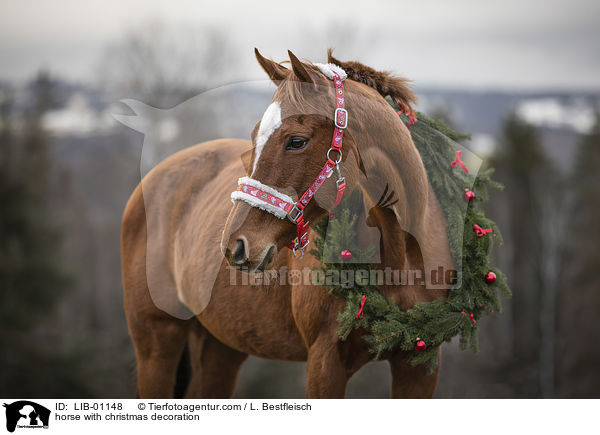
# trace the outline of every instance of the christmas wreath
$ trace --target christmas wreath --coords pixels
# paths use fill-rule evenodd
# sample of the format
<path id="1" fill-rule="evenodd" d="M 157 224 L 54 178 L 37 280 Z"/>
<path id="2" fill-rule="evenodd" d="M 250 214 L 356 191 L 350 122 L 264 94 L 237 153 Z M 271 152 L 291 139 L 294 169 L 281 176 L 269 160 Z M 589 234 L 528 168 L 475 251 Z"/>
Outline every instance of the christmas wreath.
<path id="1" fill-rule="evenodd" d="M 417 123 L 411 126 L 410 132 L 424 164 L 428 177 L 446 218 L 450 251 L 455 265 L 462 264 L 458 271 L 459 287 L 450 290 L 447 298 L 418 304 L 403 312 L 392 300 L 388 300 L 372 285 L 353 285 L 350 289 L 338 282 L 328 285 L 330 293 L 345 300 L 345 308 L 339 313 L 337 333 L 345 341 L 353 329 L 362 328 L 367 332 L 364 337 L 376 359 L 384 352 L 399 348 L 406 353 L 406 360 L 413 365 L 423 364 L 431 371 L 437 366 L 439 345 L 458 335 L 461 350 L 470 347 L 474 352 L 478 352 L 477 328 L 481 316 L 501 311 L 500 293 L 509 298 L 511 293 L 503 273 L 490 265 L 489 255 L 494 244 L 502 244 L 501 234 L 496 226 L 475 203 L 488 200 L 488 188 L 503 188 L 491 179 L 493 169 L 481 170 L 476 176 L 469 172 L 460 159 L 461 152 L 456 150 L 456 142 L 469 137 L 457 133 L 442 123 L 417 113 Z M 320 271 L 350 272 L 372 268 L 371 264 L 360 261 L 371 257 L 370 249 L 360 250 L 356 245 L 355 238 L 358 209 L 352 205 L 363 201 L 358 190 L 345 199 L 334 219 L 326 218 L 314 226 L 318 235 L 311 253 L 322 261 L 336 254 L 340 261 L 324 264 Z M 388 100 L 405 123 L 411 121 L 392 101 Z"/>

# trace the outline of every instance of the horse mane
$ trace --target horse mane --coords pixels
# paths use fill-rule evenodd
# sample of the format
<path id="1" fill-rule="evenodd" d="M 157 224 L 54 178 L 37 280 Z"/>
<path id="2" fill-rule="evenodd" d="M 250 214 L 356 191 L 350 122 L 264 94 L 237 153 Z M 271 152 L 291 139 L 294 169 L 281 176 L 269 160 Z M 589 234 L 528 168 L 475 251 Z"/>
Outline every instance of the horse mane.
<path id="1" fill-rule="evenodd" d="M 378 71 L 368 66 L 356 61 L 348 61 L 344 62 L 337 59 L 333 56 L 333 49 L 329 48 L 327 51 L 328 62 L 339 66 L 344 69 L 350 79 L 364 84 L 376 90 L 384 98 L 389 96 L 396 102 L 406 111 L 412 112 L 412 104 L 417 103 L 417 97 L 408 86 L 410 80 L 400 77 L 394 76 L 391 72 L 385 71 Z"/>

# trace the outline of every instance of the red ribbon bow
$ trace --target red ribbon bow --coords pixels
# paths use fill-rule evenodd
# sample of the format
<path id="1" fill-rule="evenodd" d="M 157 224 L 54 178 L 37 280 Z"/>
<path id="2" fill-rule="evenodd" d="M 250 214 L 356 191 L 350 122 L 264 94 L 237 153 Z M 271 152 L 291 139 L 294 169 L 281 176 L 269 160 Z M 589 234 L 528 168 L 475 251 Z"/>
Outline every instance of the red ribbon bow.
<path id="1" fill-rule="evenodd" d="M 398 116 L 404 112 L 409 119 L 409 123 L 407 125 L 408 129 L 409 128 L 417 123 L 417 118 L 414 114 L 414 113 L 400 109 L 400 110 L 397 111 Z"/>
<path id="2" fill-rule="evenodd" d="M 484 229 L 479 226 L 480 225 L 474 224 L 473 227 L 475 229 L 477 237 L 479 237 L 484 236 L 492 231 L 492 229 L 490 228 Z"/>
<path id="3" fill-rule="evenodd" d="M 460 159 L 460 158 L 462 154 L 462 150 L 461 152 L 460 150 L 456 152 L 456 160 L 452 161 L 451 163 L 451 167 L 455 168 L 458 166 L 462 168 L 467 175 L 469 172 L 468 170 L 464 164 Z"/>
<path id="4" fill-rule="evenodd" d="M 468 315 L 473 322 L 473 323 L 477 323 L 474 317 L 474 315 L 472 312 L 469 316 L 466 312 L 462 311 L 461 313 L 467 316 Z"/>
<path id="5" fill-rule="evenodd" d="M 405 105 L 402 101 L 396 99 L 396 103 L 400 106 L 400 110 L 397 111 L 398 116 L 404 112 L 409 119 L 409 123 L 407 125 L 409 128 L 417 123 L 417 118 L 414 112 L 413 112 L 407 107 Z"/>
<path id="6" fill-rule="evenodd" d="M 366 295 L 363 295 L 361 299 L 360 306 L 359 310 L 356 316 L 357 319 L 361 317 L 362 315 L 363 308 L 366 300 Z"/>

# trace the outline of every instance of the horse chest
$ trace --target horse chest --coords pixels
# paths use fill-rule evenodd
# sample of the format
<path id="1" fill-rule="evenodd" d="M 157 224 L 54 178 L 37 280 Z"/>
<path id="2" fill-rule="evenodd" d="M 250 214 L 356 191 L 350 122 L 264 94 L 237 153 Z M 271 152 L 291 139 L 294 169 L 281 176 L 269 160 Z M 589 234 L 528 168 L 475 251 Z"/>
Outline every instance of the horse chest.
<path id="1" fill-rule="evenodd" d="M 269 286 L 244 284 L 244 280 L 250 277 L 236 270 L 233 282 L 228 269 L 220 278 L 220 285 L 216 285 L 207 308 L 197 316 L 201 323 L 217 338 L 225 344 L 239 351 L 265 358 L 298 361 L 306 360 L 307 351 L 295 321 L 292 311 L 290 286 L 271 283 Z"/>

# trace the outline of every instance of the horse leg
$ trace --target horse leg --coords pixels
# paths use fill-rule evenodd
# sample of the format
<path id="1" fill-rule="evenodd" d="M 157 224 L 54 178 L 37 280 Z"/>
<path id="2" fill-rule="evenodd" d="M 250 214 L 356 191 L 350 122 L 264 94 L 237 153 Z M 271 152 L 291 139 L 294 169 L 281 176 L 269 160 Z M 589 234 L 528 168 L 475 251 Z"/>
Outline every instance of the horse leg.
<path id="1" fill-rule="evenodd" d="M 156 306 L 149 289 L 147 269 L 147 249 L 150 242 L 147 237 L 146 208 L 140 184 L 133 193 L 126 207 L 123 217 L 121 238 L 122 264 L 122 273 L 124 293 L 124 306 L 130 335 L 135 347 L 137 363 L 137 393 L 140 398 L 169 398 L 173 396 L 177 369 L 189 333 L 190 321 L 182 319 L 189 313 L 177 297 L 174 284 L 161 286 L 162 311 Z M 181 318 L 174 317 L 166 313 L 179 313 Z M 163 274 L 167 274 L 166 267 Z"/>
<path id="2" fill-rule="evenodd" d="M 404 355 L 400 352 L 393 355 L 389 360 L 391 369 L 392 381 L 392 390 L 391 394 L 392 398 L 432 398 L 438 381 L 441 348 L 438 355 L 438 365 L 433 373 L 428 373 L 426 368 L 422 365 L 414 367 L 404 360 Z"/>
<path id="3" fill-rule="evenodd" d="M 234 393 L 238 372 L 242 364 L 247 359 L 248 355 L 228 347 L 217 339 L 197 321 L 192 331 L 189 342 L 192 371 L 192 376 L 186 394 L 186 398 L 230 398 Z"/>
<path id="4" fill-rule="evenodd" d="M 337 340 L 332 340 L 324 337 L 316 340 L 309 348 L 306 371 L 306 398 L 344 398 L 346 391 L 346 385 L 351 374 L 347 374 L 346 365 L 342 359 L 339 350 Z"/>
<path id="5" fill-rule="evenodd" d="M 189 332 L 190 322 L 174 318 L 163 313 L 159 315 L 146 316 L 138 314 L 138 316 L 129 316 L 129 322 L 130 333 L 135 346 L 137 362 L 137 372 L 138 394 L 139 398 L 173 398 L 176 373 Z"/>

